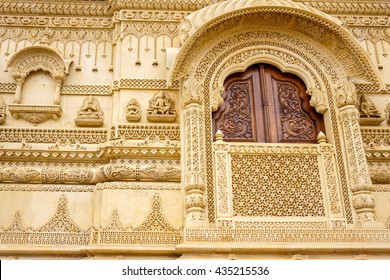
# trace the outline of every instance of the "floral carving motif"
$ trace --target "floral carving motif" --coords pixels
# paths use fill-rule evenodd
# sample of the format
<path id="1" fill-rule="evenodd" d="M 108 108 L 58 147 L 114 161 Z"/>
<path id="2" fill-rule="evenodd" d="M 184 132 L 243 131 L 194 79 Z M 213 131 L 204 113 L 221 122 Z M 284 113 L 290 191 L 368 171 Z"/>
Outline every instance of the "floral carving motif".
<path id="1" fill-rule="evenodd" d="M 152 166 L 142 169 L 142 172 L 147 174 L 148 175 L 152 178 L 158 180 L 164 180 L 180 173 L 180 169 L 176 168 L 172 166 L 166 165 L 152 165 Z"/>
<path id="2" fill-rule="evenodd" d="M 2 170 L 1 169 L 2 180 L 6 179 L 3 177 L 8 177 L 12 180 L 18 182 L 27 182 L 39 175 L 38 171 L 32 168 L 19 168 L 14 167 L 10 168 L 6 168 Z"/>
<path id="3" fill-rule="evenodd" d="M 121 180 L 122 179 L 127 177 L 134 172 L 134 168 L 128 167 L 130 166 L 115 164 L 107 164 L 109 165 L 104 165 L 99 167 L 98 171 L 98 175 L 105 181 Z"/>
<path id="4" fill-rule="evenodd" d="M 277 86 L 279 102 L 280 106 L 280 118 L 282 133 L 282 139 L 291 140 L 295 139 L 304 140 L 312 140 L 314 132 L 314 125 L 312 120 L 305 114 L 303 112 L 301 108 L 301 102 L 298 96 L 298 89 L 290 83 L 281 82 L 277 82 Z"/>
<path id="5" fill-rule="evenodd" d="M 224 135 L 224 139 L 253 139 L 253 135 L 251 113 L 251 108 L 250 103 L 251 101 L 249 89 L 249 82 L 237 82 L 230 86 L 227 90 L 227 94 L 225 100 L 227 106 L 219 124 L 216 129 L 220 129 Z"/>

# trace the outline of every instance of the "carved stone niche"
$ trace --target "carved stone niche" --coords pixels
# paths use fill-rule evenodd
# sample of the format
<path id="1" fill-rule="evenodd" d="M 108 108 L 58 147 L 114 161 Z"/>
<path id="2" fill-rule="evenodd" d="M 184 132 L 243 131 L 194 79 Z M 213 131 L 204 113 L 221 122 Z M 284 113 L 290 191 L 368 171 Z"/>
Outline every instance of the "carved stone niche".
<path id="1" fill-rule="evenodd" d="M 170 98 L 168 94 L 162 91 L 158 91 L 160 92 L 155 93 L 153 97 L 149 102 L 149 107 L 147 111 L 147 117 L 148 121 L 153 122 L 174 122 L 176 118 L 176 114 L 175 105 L 174 101 Z"/>
<path id="2" fill-rule="evenodd" d="M 140 109 L 140 105 L 138 101 L 137 100 L 133 98 L 127 102 L 126 109 L 126 117 L 127 121 L 132 122 L 136 122 L 140 121 L 141 117 Z"/>
<path id="3" fill-rule="evenodd" d="M 76 125 L 80 127 L 99 127 L 103 125 L 104 120 L 103 115 L 104 117 L 104 114 L 98 100 L 94 97 L 90 96 L 86 98 L 85 98 L 82 105 L 77 114 L 77 118 L 74 120 Z"/>
<path id="4" fill-rule="evenodd" d="M 3 98 L 0 95 L 0 125 L 5 123 L 6 117 L 6 105 Z"/>
<path id="5" fill-rule="evenodd" d="M 56 120 L 63 114 L 60 105 L 60 97 L 61 87 L 69 68 L 71 61 L 69 60 L 65 60 L 59 52 L 49 46 L 41 46 L 30 46 L 19 51 L 12 56 L 7 64 L 7 69 L 12 67 L 12 74 L 16 82 L 16 90 L 13 104 L 8 105 L 9 110 L 14 118 L 21 118 L 35 125 L 50 119 Z M 26 77 L 32 72 L 42 70 L 49 73 L 55 82 L 54 100 L 53 105 L 27 104 L 21 104 L 22 90 Z"/>
<path id="6" fill-rule="evenodd" d="M 360 121 L 358 122 L 362 125 L 377 125 L 381 124 L 384 120 L 384 118 L 382 118 L 381 114 L 375 105 L 367 95 L 363 93 L 360 98 L 359 107 L 360 117 Z"/>

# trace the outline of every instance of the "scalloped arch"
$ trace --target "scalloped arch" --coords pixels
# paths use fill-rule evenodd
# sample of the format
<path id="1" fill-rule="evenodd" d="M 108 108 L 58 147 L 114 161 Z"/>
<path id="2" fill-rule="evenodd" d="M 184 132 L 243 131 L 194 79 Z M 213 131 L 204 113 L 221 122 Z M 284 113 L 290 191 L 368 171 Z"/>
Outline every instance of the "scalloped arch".
<path id="1" fill-rule="evenodd" d="M 339 61 L 341 66 L 337 70 L 342 77 L 348 77 L 361 82 L 377 84 L 380 89 L 386 88 L 381 75 L 368 55 L 359 44 L 357 40 L 344 28 L 338 20 L 313 8 L 306 7 L 305 5 L 287 0 L 231 0 L 209 6 L 191 14 L 182 22 L 181 31 L 181 39 L 182 45 L 168 78 L 170 82 L 190 74 L 203 58 L 191 55 L 201 45 L 214 44 L 218 41 L 226 40 L 220 35 L 229 22 L 236 21 L 235 31 L 241 29 L 243 33 L 247 27 L 243 24 L 246 16 L 257 15 L 260 23 L 267 15 L 271 20 L 265 24 L 273 29 L 278 28 L 300 34 L 315 45 L 320 45 L 326 52 L 325 56 L 329 57 L 334 61 Z M 264 28 L 264 24 L 258 27 Z M 287 16 L 289 20 L 286 25 Z M 304 27 L 301 22 L 306 23 Z"/>
<path id="2" fill-rule="evenodd" d="M 22 78 L 26 78 L 30 72 L 41 70 L 49 72 L 54 79 L 59 79 L 63 81 L 69 65 L 69 62 L 65 60 L 59 52 L 51 48 L 44 46 L 31 46 L 23 49 L 15 53 L 10 59 L 7 64 L 7 68 L 12 68 L 12 74 L 15 79 Z"/>

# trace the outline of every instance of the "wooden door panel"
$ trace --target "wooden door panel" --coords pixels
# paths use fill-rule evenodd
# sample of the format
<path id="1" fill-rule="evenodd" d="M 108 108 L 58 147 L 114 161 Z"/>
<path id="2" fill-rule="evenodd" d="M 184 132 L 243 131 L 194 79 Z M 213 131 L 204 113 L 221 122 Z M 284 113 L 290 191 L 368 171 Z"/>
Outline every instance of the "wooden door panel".
<path id="1" fill-rule="evenodd" d="M 223 94 L 224 103 L 213 116 L 213 123 L 214 133 L 219 129 L 224 133 L 226 141 L 251 141 L 264 142 L 315 143 L 317 135 L 321 131 L 325 132 L 322 116 L 309 105 L 310 97 L 306 92 L 306 88 L 303 82 L 295 75 L 283 73 L 274 66 L 263 64 L 258 64 L 250 67 L 244 72 L 231 75 L 225 80 L 225 90 Z"/>

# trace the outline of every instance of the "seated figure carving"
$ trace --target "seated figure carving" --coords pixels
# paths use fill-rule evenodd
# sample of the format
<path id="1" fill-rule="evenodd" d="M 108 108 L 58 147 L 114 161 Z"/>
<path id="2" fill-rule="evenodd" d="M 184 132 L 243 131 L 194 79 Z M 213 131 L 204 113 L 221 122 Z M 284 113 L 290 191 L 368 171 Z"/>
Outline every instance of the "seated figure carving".
<path id="1" fill-rule="evenodd" d="M 381 123 L 381 122 L 385 119 L 381 117 L 381 113 L 380 112 L 376 107 L 374 103 L 372 102 L 370 98 L 363 93 L 361 96 L 360 101 L 359 107 L 360 117 L 360 124 L 363 125 L 377 125 Z"/>
<path id="2" fill-rule="evenodd" d="M 175 103 L 174 102 L 165 92 L 161 91 L 157 92 L 149 102 L 148 115 L 148 120 L 152 122 L 174 122 L 176 117 Z"/>
<path id="3" fill-rule="evenodd" d="M 139 121 L 141 116 L 140 113 L 140 105 L 137 100 L 133 98 L 134 99 L 129 100 L 126 106 L 126 117 L 127 121 L 131 122 L 132 121 Z"/>
<path id="4" fill-rule="evenodd" d="M 86 127 L 99 127 L 103 125 L 103 112 L 97 99 L 91 96 L 85 98 L 82 105 L 77 114 L 77 119 L 76 117 L 75 122 L 77 126 Z"/>

